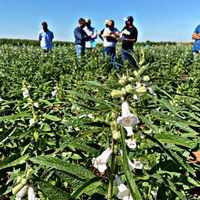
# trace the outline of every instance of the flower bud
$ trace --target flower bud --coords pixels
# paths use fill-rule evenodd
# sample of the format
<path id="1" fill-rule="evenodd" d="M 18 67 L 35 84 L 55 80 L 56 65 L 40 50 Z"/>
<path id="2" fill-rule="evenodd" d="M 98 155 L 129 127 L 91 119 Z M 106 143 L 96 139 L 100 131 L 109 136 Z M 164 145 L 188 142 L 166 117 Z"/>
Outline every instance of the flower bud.
<path id="1" fill-rule="evenodd" d="M 133 89 L 132 85 L 130 84 L 129 84 L 125 87 L 125 91 L 128 93 L 130 93 Z"/>
<path id="2" fill-rule="evenodd" d="M 12 189 L 12 192 L 15 196 L 26 184 L 26 179 L 23 179 L 21 182 Z"/>
<path id="3" fill-rule="evenodd" d="M 149 76 L 145 75 L 146 76 L 143 76 L 142 80 L 145 81 L 149 82 L 148 81 L 150 80 Z"/>
<path id="4" fill-rule="evenodd" d="M 141 94 L 142 93 L 146 93 L 147 91 L 146 87 L 145 86 L 141 86 L 143 87 L 140 87 L 135 90 L 136 92 Z"/>
<path id="5" fill-rule="evenodd" d="M 114 98 L 124 97 L 122 96 L 124 96 L 124 92 L 123 92 L 119 90 L 114 90 L 111 92 L 111 96 Z"/>
<path id="6" fill-rule="evenodd" d="M 138 71 L 135 70 L 134 73 L 135 77 L 138 76 Z"/>
<path id="7" fill-rule="evenodd" d="M 116 140 L 120 139 L 121 135 L 122 134 L 118 131 L 113 131 L 112 134 L 113 139 Z"/>

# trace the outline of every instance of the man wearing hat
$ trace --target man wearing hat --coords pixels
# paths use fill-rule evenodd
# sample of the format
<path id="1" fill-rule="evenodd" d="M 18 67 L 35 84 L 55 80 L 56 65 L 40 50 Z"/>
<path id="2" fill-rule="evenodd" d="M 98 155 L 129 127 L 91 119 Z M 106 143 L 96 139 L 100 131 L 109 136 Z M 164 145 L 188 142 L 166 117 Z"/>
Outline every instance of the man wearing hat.
<path id="1" fill-rule="evenodd" d="M 124 18 L 126 26 L 122 29 L 121 35 L 122 39 L 123 37 L 122 44 L 121 54 L 123 62 L 126 60 L 127 60 L 133 65 L 135 69 L 138 69 L 136 62 L 131 54 L 133 51 L 133 45 L 137 40 L 138 35 L 138 31 L 136 27 L 133 24 L 134 19 L 133 18 L 132 16 L 127 16 L 129 17 Z"/>

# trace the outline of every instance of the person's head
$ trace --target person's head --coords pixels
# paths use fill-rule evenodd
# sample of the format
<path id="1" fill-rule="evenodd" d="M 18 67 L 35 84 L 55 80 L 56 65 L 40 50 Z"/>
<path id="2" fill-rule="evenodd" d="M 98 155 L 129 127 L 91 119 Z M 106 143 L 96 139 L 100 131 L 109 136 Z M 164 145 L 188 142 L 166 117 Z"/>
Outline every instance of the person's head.
<path id="1" fill-rule="evenodd" d="M 111 20 L 106 19 L 104 23 L 107 28 L 108 26 L 108 22 Z"/>
<path id="2" fill-rule="evenodd" d="M 112 29 L 113 29 L 115 24 L 114 25 L 114 20 L 109 20 L 108 23 L 108 27 Z"/>
<path id="3" fill-rule="evenodd" d="M 91 21 L 88 17 L 86 20 L 85 18 L 85 24 L 89 29 L 91 26 Z"/>
<path id="4" fill-rule="evenodd" d="M 82 18 L 81 17 L 78 21 L 78 27 L 80 28 L 84 28 L 85 26 L 85 20 Z"/>
<path id="5" fill-rule="evenodd" d="M 134 24 L 133 23 L 134 20 L 132 16 L 127 16 L 129 17 L 124 18 L 126 26 L 130 26 Z"/>
<path id="6" fill-rule="evenodd" d="M 48 26 L 47 22 L 42 22 L 41 26 L 42 24 L 42 29 L 46 32 L 48 30 Z"/>

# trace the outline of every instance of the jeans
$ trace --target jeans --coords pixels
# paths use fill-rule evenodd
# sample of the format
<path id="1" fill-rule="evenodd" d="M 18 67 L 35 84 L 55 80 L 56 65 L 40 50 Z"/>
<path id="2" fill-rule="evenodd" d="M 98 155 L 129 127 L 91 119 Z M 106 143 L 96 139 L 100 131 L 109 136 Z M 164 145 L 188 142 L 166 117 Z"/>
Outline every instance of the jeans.
<path id="1" fill-rule="evenodd" d="M 111 61 L 114 65 L 115 70 L 116 69 L 119 69 L 119 67 L 116 62 L 116 47 L 104 47 L 104 56 L 106 57 L 108 55 L 112 56 L 111 57 Z"/>
<path id="2" fill-rule="evenodd" d="M 131 65 L 133 65 L 135 69 L 138 69 L 138 67 L 135 60 L 131 54 L 133 51 L 133 49 L 123 49 L 122 47 L 121 52 L 121 56 L 124 63 L 127 59 L 129 61 Z"/>
<path id="3" fill-rule="evenodd" d="M 83 55 L 85 51 L 85 47 L 77 44 L 76 46 L 75 44 L 76 54 L 77 58 L 78 58 L 82 55 Z"/>
<path id="4" fill-rule="evenodd" d="M 195 61 L 197 61 L 197 58 L 199 53 L 195 51 L 193 51 L 194 62 Z"/>

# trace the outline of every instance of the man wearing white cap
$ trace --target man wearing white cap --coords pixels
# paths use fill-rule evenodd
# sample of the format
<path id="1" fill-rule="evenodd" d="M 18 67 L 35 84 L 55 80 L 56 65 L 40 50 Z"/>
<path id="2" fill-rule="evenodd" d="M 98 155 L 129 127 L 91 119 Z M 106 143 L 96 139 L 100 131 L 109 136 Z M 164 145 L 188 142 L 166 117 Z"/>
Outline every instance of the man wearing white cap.
<path id="1" fill-rule="evenodd" d="M 109 20 L 108 23 L 108 27 L 106 28 L 105 29 L 102 36 L 104 40 L 103 44 L 104 48 L 104 56 L 107 57 L 109 55 L 111 58 L 111 62 L 112 62 L 115 69 L 119 69 L 119 66 L 116 61 L 116 49 L 117 39 L 118 37 L 119 39 L 120 33 L 117 28 L 114 27 L 114 20 Z"/>
<path id="2" fill-rule="evenodd" d="M 134 19 L 133 18 L 132 16 L 127 16 L 129 17 L 124 18 L 126 26 L 122 29 L 121 36 L 123 38 L 122 42 L 122 46 L 121 53 L 122 59 L 123 61 L 128 60 L 133 65 L 135 69 L 138 69 L 138 67 L 132 55 L 131 54 L 133 51 L 133 45 L 137 40 L 138 35 L 138 31 L 136 27 L 133 24 Z"/>

